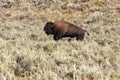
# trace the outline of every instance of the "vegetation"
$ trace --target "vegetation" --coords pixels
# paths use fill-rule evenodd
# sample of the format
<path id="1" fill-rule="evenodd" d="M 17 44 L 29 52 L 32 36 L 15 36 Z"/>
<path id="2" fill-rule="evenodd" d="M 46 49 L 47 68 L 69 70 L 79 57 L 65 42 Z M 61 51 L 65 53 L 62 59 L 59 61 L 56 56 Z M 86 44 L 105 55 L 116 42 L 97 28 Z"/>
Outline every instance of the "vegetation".
<path id="1" fill-rule="evenodd" d="M 0 0 L 0 80 L 119 80 L 120 78 L 120 0 Z M 68 39 L 70 38 L 65 38 L 61 40 L 57 41 L 53 40 L 52 35 L 48 36 L 44 33 L 43 28 L 47 21 L 54 21 L 57 20 L 64 20 L 72 23 L 77 25 L 82 28 L 87 30 L 90 34 L 88 37 L 86 34 L 84 41 L 76 41 L 74 37 L 69 43 Z"/>

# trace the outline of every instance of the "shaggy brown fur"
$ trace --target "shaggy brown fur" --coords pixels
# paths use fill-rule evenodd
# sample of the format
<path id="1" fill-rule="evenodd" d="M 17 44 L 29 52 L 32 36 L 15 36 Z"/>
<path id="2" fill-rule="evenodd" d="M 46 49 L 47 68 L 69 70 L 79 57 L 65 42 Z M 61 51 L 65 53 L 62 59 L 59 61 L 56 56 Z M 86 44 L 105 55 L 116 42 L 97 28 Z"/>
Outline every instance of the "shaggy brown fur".
<path id="1" fill-rule="evenodd" d="M 54 23 L 52 22 L 47 22 L 44 28 L 45 33 L 48 35 L 53 34 L 54 36 L 54 40 L 58 40 L 62 38 L 63 37 L 72 37 L 70 38 L 76 37 L 76 40 L 81 40 L 81 42 L 84 38 L 85 34 L 85 31 L 89 36 L 89 33 L 87 31 L 80 28 L 75 25 L 65 21 L 55 21 Z"/>

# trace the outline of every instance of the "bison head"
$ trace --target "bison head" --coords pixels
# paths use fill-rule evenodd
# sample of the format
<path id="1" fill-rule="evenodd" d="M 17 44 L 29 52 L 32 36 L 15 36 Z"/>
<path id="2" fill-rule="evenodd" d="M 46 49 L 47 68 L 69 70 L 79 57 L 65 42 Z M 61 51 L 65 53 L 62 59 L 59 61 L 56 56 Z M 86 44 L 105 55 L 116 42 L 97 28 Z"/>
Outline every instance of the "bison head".
<path id="1" fill-rule="evenodd" d="M 47 22 L 44 27 L 44 30 L 47 35 L 54 34 L 54 33 L 53 29 L 55 25 L 54 24 L 53 22 Z"/>

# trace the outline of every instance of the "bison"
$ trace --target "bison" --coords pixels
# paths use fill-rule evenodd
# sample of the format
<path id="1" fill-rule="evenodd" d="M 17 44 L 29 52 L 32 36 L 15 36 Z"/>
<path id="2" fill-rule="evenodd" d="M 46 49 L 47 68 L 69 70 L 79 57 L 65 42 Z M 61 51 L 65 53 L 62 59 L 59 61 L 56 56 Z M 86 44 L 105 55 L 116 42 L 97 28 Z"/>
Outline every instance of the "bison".
<path id="1" fill-rule="evenodd" d="M 64 37 L 72 37 L 70 38 L 76 37 L 76 40 L 81 40 L 82 42 L 83 38 L 84 40 L 85 32 L 89 35 L 89 34 L 86 30 L 82 29 L 75 25 L 65 21 L 56 21 L 54 22 L 47 22 L 44 27 L 44 30 L 47 35 L 51 35 L 50 34 L 54 35 L 54 40 L 56 40 L 56 41 Z"/>

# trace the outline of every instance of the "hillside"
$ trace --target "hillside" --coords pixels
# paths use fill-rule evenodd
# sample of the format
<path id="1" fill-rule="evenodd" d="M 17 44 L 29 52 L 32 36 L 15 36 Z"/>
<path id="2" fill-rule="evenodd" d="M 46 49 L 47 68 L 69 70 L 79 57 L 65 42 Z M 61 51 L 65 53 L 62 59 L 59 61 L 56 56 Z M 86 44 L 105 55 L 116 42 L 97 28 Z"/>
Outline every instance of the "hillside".
<path id="1" fill-rule="evenodd" d="M 120 0 L 0 0 L 0 80 L 120 80 Z M 90 34 L 89 36 L 85 35 L 84 41 L 78 41 L 74 38 L 69 42 L 67 37 L 58 41 L 54 41 L 52 35 L 48 36 L 43 31 L 44 26 L 47 21 L 55 21 L 57 20 L 64 20 L 72 23 L 82 28 L 87 30 Z"/>

